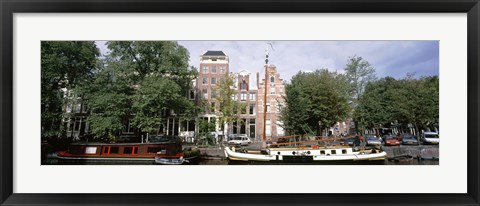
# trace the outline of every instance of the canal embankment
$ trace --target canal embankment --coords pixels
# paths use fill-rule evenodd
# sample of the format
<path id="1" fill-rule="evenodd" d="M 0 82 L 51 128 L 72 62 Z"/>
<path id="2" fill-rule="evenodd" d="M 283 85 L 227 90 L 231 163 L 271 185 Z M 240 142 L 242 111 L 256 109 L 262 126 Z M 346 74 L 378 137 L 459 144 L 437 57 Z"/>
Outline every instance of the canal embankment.
<path id="1" fill-rule="evenodd" d="M 431 158 L 439 158 L 439 145 L 411 145 L 407 146 L 405 145 L 401 145 L 399 146 L 390 146 L 388 147 L 384 146 L 383 148 L 384 150 L 387 154 L 387 158 L 392 158 L 400 156 L 406 156 L 406 155 L 414 157 Z"/>

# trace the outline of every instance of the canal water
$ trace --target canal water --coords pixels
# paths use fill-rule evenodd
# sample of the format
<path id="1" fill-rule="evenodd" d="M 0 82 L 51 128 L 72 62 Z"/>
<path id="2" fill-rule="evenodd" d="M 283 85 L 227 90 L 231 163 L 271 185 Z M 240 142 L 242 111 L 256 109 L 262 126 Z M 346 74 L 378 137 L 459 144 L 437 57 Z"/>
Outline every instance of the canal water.
<path id="1" fill-rule="evenodd" d="M 234 161 L 230 161 L 222 159 L 217 159 L 213 160 L 202 160 L 185 164 L 186 165 L 439 165 L 439 160 L 425 160 L 413 159 L 405 161 L 391 161 L 387 160 L 381 161 L 349 161 L 327 162 L 300 162 L 288 163 L 282 162 L 274 163 L 254 162 Z M 42 161 L 42 165 L 157 165 L 152 161 L 112 161 L 104 160 L 92 161 L 66 160 L 60 160 L 56 158 L 47 158 Z"/>

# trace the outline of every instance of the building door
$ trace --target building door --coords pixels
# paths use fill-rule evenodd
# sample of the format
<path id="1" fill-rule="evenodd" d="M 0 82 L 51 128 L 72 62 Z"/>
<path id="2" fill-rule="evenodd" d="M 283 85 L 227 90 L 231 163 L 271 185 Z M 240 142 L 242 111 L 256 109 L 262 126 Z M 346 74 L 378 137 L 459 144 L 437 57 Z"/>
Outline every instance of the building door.
<path id="1" fill-rule="evenodd" d="M 251 138 L 255 138 L 256 132 L 255 119 L 250 119 L 249 125 L 250 123 L 249 132 L 249 137 Z"/>

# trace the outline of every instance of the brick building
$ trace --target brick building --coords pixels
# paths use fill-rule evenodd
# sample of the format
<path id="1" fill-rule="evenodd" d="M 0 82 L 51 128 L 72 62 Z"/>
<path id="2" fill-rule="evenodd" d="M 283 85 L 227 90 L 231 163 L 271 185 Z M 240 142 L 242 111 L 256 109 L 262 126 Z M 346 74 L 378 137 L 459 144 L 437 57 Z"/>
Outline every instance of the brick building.
<path id="1" fill-rule="evenodd" d="M 285 84 L 284 80 L 280 78 L 280 74 L 276 71 L 276 66 L 272 65 L 268 65 L 267 72 L 267 79 L 265 82 L 265 75 L 261 76 L 264 78 L 259 81 L 260 74 L 257 72 L 257 83 L 258 91 L 256 120 L 257 136 L 260 137 L 263 135 L 264 113 L 264 100 L 265 86 L 267 86 L 267 100 L 266 105 L 267 109 L 266 122 L 266 139 L 268 140 L 279 137 L 285 135 L 283 124 L 280 118 L 281 114 L 281 108 L 285 106 L 285 102 L 283 96 L 285 93 Z"/>
<path id="2" fill-rule="evenodd" d="M 229 71 L 229 57 L 222 51 L 207 51 L 202 55 L 200 57 L 200 61 L 199 74 L 196 83 L 196 91 L 197 95 L 196 97 L 197 105 L 199 105 L 203 108 L 203 112 L 198 117 L 210 122 L 215 123 L 215 131 L 219 131 L 220 127 L 218 121 L 218 117 L 215 111 L 216 106 L 215 103 L 215 98 L 217 94 L 216 85 L 225 78 Z"/>
<path id="3" fill-rule="evenodd" d="M 247 134 L 250 138 L 254 138 L 258 135 L 256 132 L 256 119 L 257 109 L 256 105 L 257 99 L 257 85 L 250 81 L 250 72 L 244 70 L 236 74 L 236 81 L 235 85 L 236 95 L 233 99 L 246 104 L 246 109 L 243 111 L 241 111 L 240 120 L 236 122 L 233 122 L 230 132 L 234 134 Z"/>

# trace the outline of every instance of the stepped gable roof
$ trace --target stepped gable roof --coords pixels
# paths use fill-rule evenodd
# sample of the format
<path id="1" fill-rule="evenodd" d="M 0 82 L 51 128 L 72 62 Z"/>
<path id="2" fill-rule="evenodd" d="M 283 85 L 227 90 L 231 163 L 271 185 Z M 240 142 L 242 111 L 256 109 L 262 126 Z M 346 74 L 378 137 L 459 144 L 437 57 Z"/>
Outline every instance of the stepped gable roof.
<path id="1" fill-rule="evenodd" d="M 209 51 L 211 50 L 207 51 L 202 55 L 205 56 L 226 56 L 224 52 L 222 51 Z"/>

